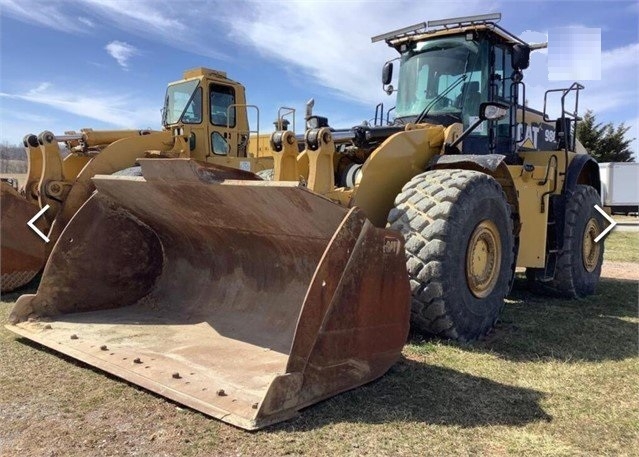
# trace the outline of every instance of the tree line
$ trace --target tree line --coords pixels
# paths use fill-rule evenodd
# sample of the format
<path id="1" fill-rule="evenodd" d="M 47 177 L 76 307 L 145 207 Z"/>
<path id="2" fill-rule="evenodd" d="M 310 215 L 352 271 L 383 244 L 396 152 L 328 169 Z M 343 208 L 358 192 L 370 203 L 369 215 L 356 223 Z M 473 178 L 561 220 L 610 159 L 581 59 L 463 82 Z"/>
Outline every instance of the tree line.
<path id="1" fill-rule="evenodd" d="M 16 145 L 11 145 L 6 141 L 0 143 L 0 173 L 27 173 L 27 156 L 24 147 Z"/>
<path id="2" fill-rule="evenodd" d="M 612 123 L 603 124 L 596 121 L 596 117 L 592 110 L 588 110 L 580 121 L 577 126 L 577 137 L 588 152 L 591 155 L 599 162 L 635 162 L 630 146 L 634 138 L 628 138 L 626 135 L 630 128 L 623 123 L 615 127 Z"/>

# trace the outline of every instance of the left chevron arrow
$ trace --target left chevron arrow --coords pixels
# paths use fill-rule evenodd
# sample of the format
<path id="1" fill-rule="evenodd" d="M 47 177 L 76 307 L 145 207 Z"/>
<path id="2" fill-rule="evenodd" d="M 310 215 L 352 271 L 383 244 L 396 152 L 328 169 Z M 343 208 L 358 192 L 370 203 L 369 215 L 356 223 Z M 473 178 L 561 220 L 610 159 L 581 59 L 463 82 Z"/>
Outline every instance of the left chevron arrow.
<path id="1" fill-rule="evenodd" d="M 47 204 L 34 216 L 27 222 L 27 225 L 41 238 L 47 243 L 50 241 L 48 237 L 37 228 L 34 224 L 34 222 L 38 219 L 49 209 L 49 205 Z"/>

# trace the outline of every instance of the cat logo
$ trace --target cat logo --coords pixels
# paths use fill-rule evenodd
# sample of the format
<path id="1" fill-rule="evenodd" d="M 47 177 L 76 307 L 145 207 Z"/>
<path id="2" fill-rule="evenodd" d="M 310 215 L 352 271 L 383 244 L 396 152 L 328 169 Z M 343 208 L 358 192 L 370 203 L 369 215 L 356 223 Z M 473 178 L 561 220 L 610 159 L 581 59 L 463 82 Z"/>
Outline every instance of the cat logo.
<path id="1" fill-rule="evenodd" d="M 535 146 L 532 141 L 531 138 L 526 138 L 522 144 L 521 143 L 520 148 L 525 149 L 535 149 Z"/>
<path id="2" fill-rule="evenodd" d="M 546 124 L 541 123 L 537 124 L 535 123 L 531 124 L 525 123 L 527 124 L 519 124 L 517 130 L 518 138 L 523 138 L 521 143 L 519 145 L 519 149 L 524 150 L 551 150 L 556 149 L 555 133 L 553 128 Z M 522 135 L 522 127 L 524 131 Z"/>

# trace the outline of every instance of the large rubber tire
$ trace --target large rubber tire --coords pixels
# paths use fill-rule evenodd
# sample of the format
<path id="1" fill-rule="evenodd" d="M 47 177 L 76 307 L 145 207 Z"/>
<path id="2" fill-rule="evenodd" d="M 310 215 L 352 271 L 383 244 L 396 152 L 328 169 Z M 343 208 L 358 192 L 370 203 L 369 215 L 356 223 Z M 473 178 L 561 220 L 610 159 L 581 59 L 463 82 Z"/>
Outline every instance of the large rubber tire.
<path id="1" fill-rule="evenodd" d="M 509 292 L 515 268 L 515 241 L 510 206 L 500 185 L 490 176 L 481 172 L 464 170 L 434 170 L 417 175 L 405 185 L 395 201 L 395 208 L 390 212 L 388 220 L 390 227 L 402 233 L 406 242 L 407 266 L 412 294 L 411 328 L 413 332 L 464 341 L 472 340 L 482 336 L 494 326 L 502 310 L 505 297 Z M 485 247 L 485 266 L 478 269 Z"/>
<path id="2" fill-rule="evenodd" d="M 594 240 L 603 230 L 605 225 L 603 216 L 595 209 L 594 205 L 600 204 L 600 197 L 595 188 L 587 185 L 577 185 L 574 191 L 567 201 L 566 206 L 563 248 L 558 255 L 554 279 L 547 282 L 536 281 L 530 271 L 527 270 L 528 279 L 533 282 L 535 291 L 572 299 L 585 297 L 594 293 L 600 277 L 603 260 L 604 248 L 604 239 L 594 244 Z"/>

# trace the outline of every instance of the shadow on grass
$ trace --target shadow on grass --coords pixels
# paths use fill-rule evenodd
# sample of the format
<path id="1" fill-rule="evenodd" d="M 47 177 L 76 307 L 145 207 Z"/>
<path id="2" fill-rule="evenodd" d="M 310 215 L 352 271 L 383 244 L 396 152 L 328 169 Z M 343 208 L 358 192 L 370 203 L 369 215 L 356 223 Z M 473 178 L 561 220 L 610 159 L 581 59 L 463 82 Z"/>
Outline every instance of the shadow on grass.
<path id="1" fill-rule="evenodd" d="M 638 281 L 602 278 L 596 294 L 581 300 L 569 300 L 535 295 L 529 290 L 524 279 L 518 277 L 501 319 L 493 333 L 485 340 L 463 347 L 470 350 L 490 351 L 512 360 L 527 360 L 554 359 L 566 362 L 620 360 L 637 356 L 638 351 L 637 336 L 637 311 Z"/>
<path id="2" fill-rule="evenodd" d="M 538 405 L 544 394 L 535 390 L 507 385 L 442 367 L 430 365 L 402 358 L 387 374 L 380 379 L 365 386 L 345 393 L 303 410 L 301 416 L 296 419 L 269 427 L 265 431 L 301 431 L 313 429 L 332 423 L 349 422 L 353 423 L 382 424 L 394 422 L 432 424 L 465 427 L 473 427 L 497 425 L 519 426 L 538 421 L 552 421 L 551 417 Z"/>
<path id="3" fill-rule="evenodd" d="M 429 365 L 403 358 L 391 368 L 387 374 L 378 380 L 306 408 L 299 417 L 265 428 L 264 432 L 289 431 L 308 431 L 333 423 L 348 422 L 353 423 L 382 424 L 395 422 L 446 425 L 464 427 L 474 427 L 495 425 L 522 426 L 528 423 L 542 421 L 549 422 L 553 419 L 539 405 L 545 394 L 535 390 L 498 383 L 486 378 L 469 375 L 447 368 Z M 201 413 L 85 363 L 24 338 L 16 338 L 19 343 L 55 356 L 73 365 L 78 366 L 167 402 L 190 410 L 197 414 Z"/>

